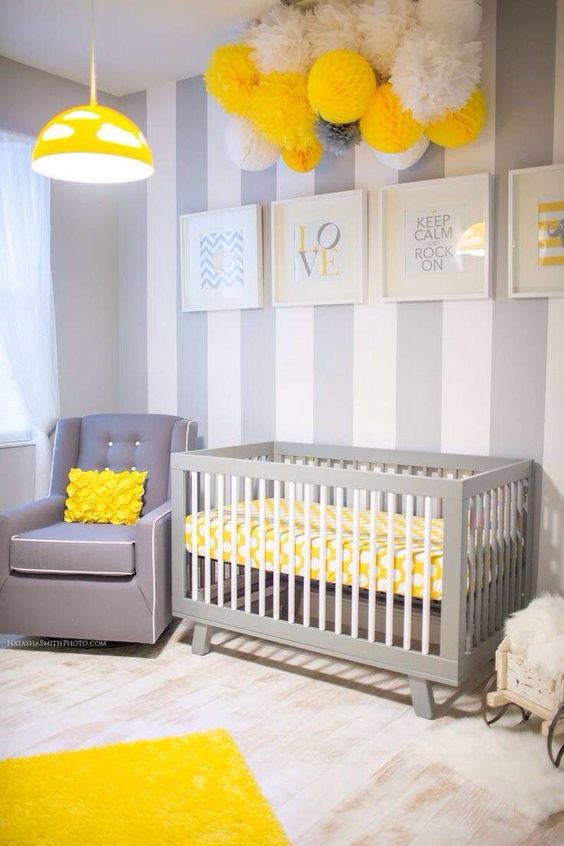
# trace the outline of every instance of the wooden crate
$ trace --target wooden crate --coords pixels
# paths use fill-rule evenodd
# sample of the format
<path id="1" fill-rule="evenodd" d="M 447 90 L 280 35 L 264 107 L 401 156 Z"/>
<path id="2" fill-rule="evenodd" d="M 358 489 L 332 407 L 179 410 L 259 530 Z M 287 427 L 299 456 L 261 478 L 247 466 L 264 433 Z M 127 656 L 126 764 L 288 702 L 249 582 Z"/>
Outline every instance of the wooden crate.
<path id="1" fill-rule="evenodd" d="M 509 639 L 505 638 L 496 651 L 495 663 L 497 676 L 497 689 L 487 694 L 487 705 L 492 708 L 497 708 L 508 703 L 514 703 L 527 711 L 535 714 L 542 719 L 542 733 L 547 736 L 549 727 L 559 708 L 564 702 L 564 671 L 555 678 L 551 678 L 541 675 L 537 670 L 526 663 L 520 655 L 511 652 Z M 564 734 L 564 718 L 558 722 L 555 734 Z"/>

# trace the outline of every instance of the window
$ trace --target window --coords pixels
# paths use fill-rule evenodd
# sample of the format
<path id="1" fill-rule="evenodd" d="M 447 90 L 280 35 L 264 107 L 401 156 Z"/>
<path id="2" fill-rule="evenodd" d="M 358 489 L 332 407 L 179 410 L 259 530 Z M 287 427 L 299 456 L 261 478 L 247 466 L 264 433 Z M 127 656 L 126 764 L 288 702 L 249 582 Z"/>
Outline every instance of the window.
<path id="1" fill-rule="evenodd" d="M 26 415 L 23 402 L 16 382 L 3 344 L 0 337 L 0 444 L 27 441 L 31 439 L 30 427 Z"/>

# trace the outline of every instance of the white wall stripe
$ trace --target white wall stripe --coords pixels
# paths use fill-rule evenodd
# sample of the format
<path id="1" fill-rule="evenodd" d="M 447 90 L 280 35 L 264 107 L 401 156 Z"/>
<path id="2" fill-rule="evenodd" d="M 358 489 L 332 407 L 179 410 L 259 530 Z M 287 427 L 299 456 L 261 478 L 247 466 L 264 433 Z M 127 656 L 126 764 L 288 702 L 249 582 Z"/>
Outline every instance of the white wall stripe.
<path id="1" fill-rule="evenodd" d="M 177 356 L 177 224 L 176 169 L 176 82 L 151 87 L 147 92 L 147 133 L 154 156 L 155 173 L 147 184 L 147 323 L 148 411 L 176 414 L 178 409 Z"/>
<path id="2" fill-rule="evenodd" d="M 490 454 L 491 377 L 493 316 L 493 301 L 475 301 L 443 302 L 443 339 L 442 356 L 443 372 L 441 449 L 446 452 L 465 452 L 475 454 Z M 445 150 L 445 177 L 483 172 L 493 173 L 495 169 L 495 83 L 496 61 L 496 24 L 497 0 L 490 0 L 484 6 L 482 30 L 483 48 L 483 70 L 482 83 L 488 110 L 486 126 L 478 139 L 473 143 L 463 147 Z"/>
<path id="3" fill-rule="evenodd" d="M 306 307 L 276 308 L 276 439 L 291 440 L 309 442 L 313 441 L 314 308 Z M 280 159 L 276 166 L 276 194 L 278 200 L 314 194 L 314 173 L 299 174 L 289 169 Z"/>
<path id="4" fill-rule="evenodd" d="M 368 304 L 354 306 L 353 351 L 353 445 L 394 448 L 396 444 L 396 432 L 397 330 L 397 304 L 377 302 L 382 287 L 378 257 L 381 246 L 379 242 L 379 187 L 397 182 L 397 172 L 380 164 L 367 145 L 361 144 L 355 150 L 355 187 L 367 189 L 368 193 Z"/>
<path id="5" fill-rule="evenodd" d="M 240 443 L 241 439 L 241 311 L 208 311 L 208 447 Z M 225 128 L 229 118 L 213 98 L 208 98 L 208 210 L 240 206 L 241 202 L 241 170 L 228 158 L 224 143 Z"/>

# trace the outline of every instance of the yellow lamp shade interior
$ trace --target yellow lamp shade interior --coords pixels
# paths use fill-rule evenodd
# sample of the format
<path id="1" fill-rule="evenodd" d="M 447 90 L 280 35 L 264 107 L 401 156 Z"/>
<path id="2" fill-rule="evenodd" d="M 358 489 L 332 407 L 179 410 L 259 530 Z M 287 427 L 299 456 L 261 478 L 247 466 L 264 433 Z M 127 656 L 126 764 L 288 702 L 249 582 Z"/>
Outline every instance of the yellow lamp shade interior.
<path id="1" fill-rule="evenodd" d="M 111 108 L 93 103 L 71 108 L 55 116 L 43 127 L 38 136 L 32 154 L 32 167 L 37 173 L 55 179 L 93 183 L 111 183 L 137 181 L 152 175 L 154 169 L 151 151 L 141 130 L 126 116 Z"/>

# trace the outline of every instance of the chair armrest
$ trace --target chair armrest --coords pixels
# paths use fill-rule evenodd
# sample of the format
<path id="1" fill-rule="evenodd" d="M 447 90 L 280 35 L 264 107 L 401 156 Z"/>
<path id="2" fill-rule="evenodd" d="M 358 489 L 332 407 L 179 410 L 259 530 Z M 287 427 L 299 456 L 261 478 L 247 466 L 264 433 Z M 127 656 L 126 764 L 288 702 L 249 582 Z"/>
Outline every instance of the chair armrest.
<path id="1" fill-rule="evenodd" d="M 12 535 L 45 527 L 53 523 L 62 521 L 64 515 L 65 497 L 60 495 L 52 495 L 0 514 L 0 584 L 7 578 L 9 571 L 10 543 Z"/>
<path id="2" fill-rule="evenodd" d="M 156 620 L 156 627 L 159 631 L 159 618 L 168 614 L 171 600 L 171 501 L 167 500 L 159 506 L 146 514 L 137 522 L 135 536 L 135 552 L 137 580 L 148 606 Z"/>

